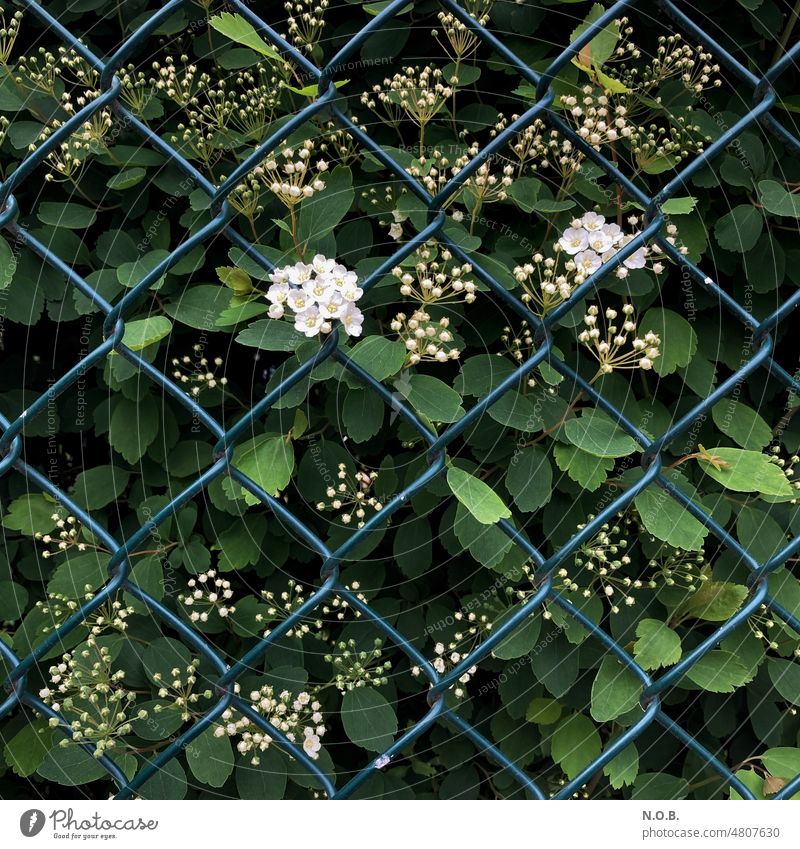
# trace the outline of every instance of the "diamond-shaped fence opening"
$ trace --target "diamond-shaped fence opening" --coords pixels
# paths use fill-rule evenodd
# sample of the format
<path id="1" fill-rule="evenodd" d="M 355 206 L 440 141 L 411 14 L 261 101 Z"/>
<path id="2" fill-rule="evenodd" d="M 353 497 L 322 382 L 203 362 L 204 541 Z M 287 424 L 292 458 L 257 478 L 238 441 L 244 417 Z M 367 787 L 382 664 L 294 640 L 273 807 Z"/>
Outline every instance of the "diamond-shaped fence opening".
<path id="1" fill-rule="evenodd" d="M 316 96 L 274 134 L 261 141 L 220 186 L 124 105 L 118 73 L 183 3 L 171 0 L 134 31 L 110 58 L 100 59 L 50 12 L 32 1 L 20 4 L 99 73 L 100 93 L 29 154 L 0 186 L 0 222 L 7 233 L 66 279 L 67 285 L 103 314 L 104 340 L 15 416 L 2 417 L 0 473 L 23 476 L 29 487 L 46 493 L 78 519 L 109 551 L 107 582 L 34 649 L 20 655 L 0 640 L 0 653 L 9 672 L 0 717 L 27 707 L 57 721 L 68 736 L 71 729 L 28 685 L 28 673 L 95 611 L 122 592 L 142 603 L 168 634 L 200 657 L 211 694 L 204 702 L 206 711 L 132 777 L 107 753 L 98 759 L 118 787 L 118 798 L 130 797 L 232 708 L 267 733 L 333 798 L 347 798 L 441 723 L 466 738 L 505 773 L 508 784 L 529 798 L 545 799 L 548 795 L 537 777 L 528 775 L 446 698 L 458 679 L 545 611 L 584 629 L 600 651 L 617 658 L 644 687 L 639 712 L 604 750 L 554 795 L 568 799 L 631 743 L 661 727 L 680 747 L 687 747 L 744 798 L 754 798 L 750 789 L 704 745 L 672 718 L 667 695 L 687 672 L 764 605 L 800 634 L 800 623 L 769 592 L 768 578 L 800 548 L 796 538 L 763 562 L 751 554 L 699 503 L 677 487 L 662 463 L 661 454 L 746 378 L 765 372 L 795 393 L 800 385 L 774 358 L 772 331 L 800 302 L 800 292 L 759 321 L 666 238 L 664 206 L 697 173 L 749 129 L 773 134 L 792 153 L 800 152 L 800 141 L 775 112 L 773 84 L 789 67 L 800 50 L 797 44 L 766 72 L 746 67 L 676 4 L 665 0 L 657 12 L 671 19 L 678 31 L 708 46 L 729 75 L 752 97 L 753 107 L 695 157 L 689 158 L 652 198 L 646 194 L 612 162 L 588 144 L 554 106 L 553 78 L 610 22 L 637 7 L 635 2 L 618 2 L 601 15 L 543 71 L 538 73 L 453 0 L 440 3 L 536 92 L 534 101 L 465 167 L 431 194 L 393 157 L 347 116 L 332 80 L 373 34 L 395 21 L 408 0 L 390 1 L 320 70 L 284 40 L 246 3 L 235 0 L 227 5 L 250 23 L 266 42 L 292 60 L 317 87 Z M 266 274 L 275 268 L 240 230 L 231 198 L 234 188 L 292 133 L 322 111 L 352 136 L 362 156 L 369 153 L 396 185 L 404 187 L 425 209 L 424 226 L 360 283 L 367 292 L 431 237 L 471 269 L 498 305 L 532 324 L 536 343 L 522 363 L 473 404 L 461 418 L 436 434 L 411 406 L 340 349 L 334 332 L 310 358 L 284 368 L 263 397 L 231 424 L 218 422 L 167 373 L 122 342 L 127 321 L 144 292 L 194 250 L 223 237 Z M 645 210 L 642 232 L 574 292 L 579 299 L 644 244 L 655 244 L 723 308 L 721 322 L 739 323 L 753 337 L 752 356 L 697 404 L 683 410 L 665 431 L 650 435 L 554 352 L 552 336 L 573 305 L 565 301 L 540 319 L 475 256 L 455 241 L 445 227 L 447 202 L 479 168 L 535 120 L 557 129 L 586 155 L 607 182 Z M 497 525 L 532 567 L 531 589 L 524 600 L 512 604 L 499 627 L 484 637 L 468 656 L 439 673 L 404 634 L 339 576 L 351 552 L 445 471 L 445 451 L 521 381 L 545 364 L 618 423 L 639 444 L 641 474 L 547 558 L 541 540 L 529 539 L 517 521 L 502 519 Z M 102 109 L 109 109 L 141 138 L 142 148 L 156 151 L 209 200 L 209 220 L 134 279 L 124 297 L 111 304 L 53 250 L 17 223 L 16 189 L 35 176 L 47 155 Z M 623 645 L 568 599 L 554 576 L 604 525 L 620 514 L 645 490 L 683 505 L 747 571 L 749 594 L 736 614 L 719 625 L 666 672 L 646 673 Z M 92 515 L 24 458 L 25 425 L 45 413 L 50 400 L 74 385 L 89 369 L 102 369 L 111 356 L 124 358 L 142 377 L 172 397 L 215 445 L 197 474 L 126 537 L 113 538 Z M 290 506 L 265 491 L 234 464 L 236 444 L 295 387 L 311 379 L 316 369 L 329 361 L 343 366 L 354 386 L 366 387 L 409 426 L 426 466 L 344 542 L 334 547 L 294 515 Z M 265 658 L 285 634 L 334 598 L 344 599 L 380 636 L 398 649 L 419 673 L 418 718 L 387 748 L 337 788 L 321 766 L 256 710 L 236 685 Z M 132 556 L 186 505 L 206 497 L 208 488 L 225 477 L 259 501 L 282 531 L 301 541 L 321 566 L 321 580 L 308 598 L 241 657 L 228 657 L 213 645 L 213 634 L 202 632 L 136 584 Z M 800 787 L 800 774 L 775 793 L 775 798 L 790 798 Z"/>

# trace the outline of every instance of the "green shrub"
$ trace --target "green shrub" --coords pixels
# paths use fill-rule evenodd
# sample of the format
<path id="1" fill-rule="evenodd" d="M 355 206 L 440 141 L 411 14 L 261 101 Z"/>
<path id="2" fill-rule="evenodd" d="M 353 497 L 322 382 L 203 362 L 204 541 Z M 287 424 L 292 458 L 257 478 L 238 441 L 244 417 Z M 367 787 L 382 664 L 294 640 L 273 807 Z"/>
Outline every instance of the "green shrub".
<path id="1" fill-rule="evenodd" d="M 115 792 L 109 763 L 134 784 L 123 792 L 153 798 L 288 798 L 342 795 L 432 798 L 503 798 L 537 794 L 646 799 L 774 796 L 800 772 L 800 590 L 796 565 L 798 429 L 787 305 L 800 281 L 797 143 L 752 119 L 752 86 L 660 13 L 604 22 L 601 4 L 464 0 L 463 6 L 519 59 L 500 55 L 434 0 L 399 7 L 334 68 L 320 100 L 315 73 L 388 5 L 300 0 L 267 20 L 296 48 L 282 57 L 267 33 L 212 1 L 180 6 L 123 56 L 115 101 L 97 67 L 33 14 L 4 13 L 0 49 L 0 133 L 7 204 L 0 247 L 3 348 L 1 498 L 5 548 L 0 563 L 0 657 L 6 669 L 37 651 L 20 690 L 0 712 L 0 796 Z M 792 42 L 794 18 L 770 0 L 726 14 L 722 47 L 760 78 Z M 162 5 L 135 0 L 112 14 L 99 2 L 46 6 L 76 36 L 90 13 L 89 50 L 108 57 Z M 792 70 L 774 80 L 773 118 L 793 132 Z M 590 25 L 595 36 L 555 67 L 547 96 L 538 97 L 535 80 Z M 725 5 L 703 0 L 691 14 L 716 19 Z"/>

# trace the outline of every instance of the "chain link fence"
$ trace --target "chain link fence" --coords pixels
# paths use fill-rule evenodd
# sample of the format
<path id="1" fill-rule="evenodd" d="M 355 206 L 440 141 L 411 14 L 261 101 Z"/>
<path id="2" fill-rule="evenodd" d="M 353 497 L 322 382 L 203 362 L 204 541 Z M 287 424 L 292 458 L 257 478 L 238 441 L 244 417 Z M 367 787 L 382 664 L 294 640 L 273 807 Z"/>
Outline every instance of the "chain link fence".
<path id="1" fill-rule="evenodd" d="M 514 778 L 529 798 L 548 798 L 539 785 L 444 701 L 444 694 L 468 668 L 478 664 L 546 602 L 557 605 L 630 670 L 643 685 L 642 716 L 554 797 L 567 799 L 652 724 L 656 722 L 713 768 L 727 784 L 747 800 L 755 797 L 730 769 L 668 716 L 662 705 L 663 693 L 764 603 L 800 634 L 800 622 L 769 595 L 766 578 L 800 550 L 798 536 L 767 562 L 758 562 L 728 532 L 663 474 L 661 452 L 748 376 L 764 369 L 797 394 L 800 383 L 773 358 L 773 330 L 800 304 L 800 290 L 761 322 L 664 237 L 667 220 L 660 208 L 695 174 L 750 127 L 759 124 L 799 154 L 800 142 L 772 113 L 777 99 L 772 86 L 800 54 L 800 44 L 793 45 L 769 70 L 753 71 L 738 61 L 672 1 L 663 0 L 645 11 L 668 17 L 681 33 L 710 47 L 718 61 L 752 94 L 752 109 L 650 197 L 610 161 L 585 142 L 553 108 L 552 80 L 608 23 L 641 4 L 622 0 L 609 9 L 539 75 L 453 0 L 440 3 L 536 89 L 536 101 L 433 197 L 345 114 L 332 76 L 366 41 L 408 6 L 408 0 L 392 0 L 320 70 L 279 36 L 248 4 L 233 0 L 227 6 L 252 24 L 260 35 L 318 84 L 316 98 L 255 150 L 219 188 L 122 104 L 117 72 L 185 1 L 170 0 L 105 60 L 93 54 L 74 33 L 36 2 L 19 4 L 99 71 L 103 94 L 79 110 L 31 154 L 0 186 L 0 226 L 56 270 L 104 313 L 104 341 L 66 372 L 12 421 L 0 415 L 0 475 L 23 475 L 30 487 L 53 496 L 112 552 L 107 583 L 27 656 L 19 657 L 0 640 L 0 651 L 9 669 L 0 719 L 25 706 L 59 722 L 64 733 L 71 737 L 70 725 L 27 687 L 27 676 L 34 665 L 96 609 L 123 590 L 144 603 L 151 615 L 212 664 L 217 673 L 214 706 L 129 779 L 109 754 L 98 759 L 118 787 L 117 798 L 128 798 L 231 707 L 274 738 L 274 743 L 314 775 L 330 798 L 347 798 L 378 769 L 385 769 L 435 723 L 447 723 Z M 173 380 L 122 343 L 127 319 L 150 287 L 199 244 L 221 234 L 267 271 L 275 269 L 231 223 L 235 214 L 227 198 L 234 187 L 290 134 L 324 109 L 427 208 L 428 225 L 360 283 L 365 292 L 432 236 L 466 263 L 495 296 L 535 327 L 535 353 L 456 422 L 437 435 L 395 394 L 337 348 L 337 333 L 331 333 L 317 354 L 298 367 L 226 430 Z M 539 117 L 570 140 L 629 197 L 645 209 L 643 230 L 576 290 L 575 299 L 588 292 L 644 244 L 655 244 L 753 335 L 752 358 L 663 433 L 651 439 L 553 352 L 551 332 L 573 305 L 566 301 L 541 320 L 444 232 L 445 204 L 482 164 Z M 542 362 L 548 364 L 616 421 L 641 447 L 642 477 L 612 501 L 553 555 L 547 558 L 505 519 L 498 525 L 536 566 L 536 592 L 469 656 L 441 675 L 407 638 L 340 581 L 339 566 L 344 557 L 444 469 L 446 447 Z M 48 154 L 104 106 L 112 108 L 118 120 L 141 136 L 142 144 L 160 152 L 209 197 L 214 218 L 174 250 L 116 303 L 108 303 L 71 267 L 17 223 L 16 189 L 33 178 Z M 553 587 L 552 574 L 646 487 L 659 487 L 708 529 L 749 568 L 749 596 L 739 611 L 659 677 L 645 672 L 619 643 L 570 604 Z M 427 470 L 393 498 L 342 546 L 332 551 L 279 500 L 267 494 L 232 463 L 236 441 L 286 393 L 329 358 L 342 365 L 417 431 L 427 444 Z M 45 413 L 49 401 L 76 383 L 87 370 L 101 367 L 112 352 L 121 356 L 189 411 L 216 440 L 213 465 L 126 539 L 115 539 L 41 472 L 24 461 L 24 424 Z M 305 617 L 338 593 L 428 676 L 427 710 L 386 750 L 338 789 L 316 763 L 233 690 L 238 678 Z M 131 556 L 175 511 L 223 475 L 230 475 L 320 555 L 320 587 L 305 603 L 241 658 L 225 658 L 204 638 L 131 580 Z M 773 796 L 785 800 L 800 790 L 800 774 Z"/>

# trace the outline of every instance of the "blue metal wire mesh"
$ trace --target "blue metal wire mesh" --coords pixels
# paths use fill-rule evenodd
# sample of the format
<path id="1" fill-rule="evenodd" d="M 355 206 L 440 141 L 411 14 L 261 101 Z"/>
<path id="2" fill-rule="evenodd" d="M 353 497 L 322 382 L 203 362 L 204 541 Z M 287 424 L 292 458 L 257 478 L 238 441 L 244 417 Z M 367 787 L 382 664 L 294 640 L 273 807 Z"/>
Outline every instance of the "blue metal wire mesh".
<path id="1" fill-rule="evenodd" d="M 408 0 L 394 0 L 364 27 L 320 70 L 282 38 L 245 3 L 231 0 L 229 8 L 249 21 L 259 34 L 317 83 L 318 96 L 247 157 L 220 188 L 211 183 L 170 145 L 157 136 L 121 103 L 117 71 L 185 1 L 170 0 L 103 62 L 42 6 L 30 1 L 20 4 L 100 72 L 102 93 L 49 136 L 0 187 L 0 225 L 61 274 L 104 313 L 104 341 L 69 370 L 12 422 L 0 415 L 0 475 L 18 474 L 69 509 L 112 552 L 107 583 L 34 650 L 21 659 L 0 640 L 0 652 L 11 671 L 5 682 L 8 695 L 0 706 L 0 719 L 22 704 L 59 721 L 66 735 L 72 732 L 64 720 L 25 686 L 29 670 L 88 615 L 123 589 L 145 604 L 151 613 L 210 663 L 217 672 L 214 706 L 129 779 L 108 754 L 98 759 L 118 786 L 117 798 L 131 798 L 143 784 L 232 706 L 274 738 L 276 743 L 315 776 L 330 798 L 348 798 L 378 769 L 384 769 L 437 721 L 448 723 L 515 780 L 529 798 L 548 798 L 538 784 L 444 701 L 444 694 L 468 668 L 479 663 L 547 601 L 574 618 L 643 683 L 642 716 L 554 796 L 566 799 L 655 722 L 701 758 L 746 800 L 755 796 L 713 753 L 668 717 L 661 697 L 697 662 L 764 604 L 800 634 L 800 622 L 769 595 L 766 578 L 800 550 L 799 536 L 766 562 L 758 562 L 697 503 L 683 493 L 662 472 L 661 452 L 747 377 L 762 368 L 798 394 L 800 384 L 772 358 L 774 329 L 800 302 L 800 290 L 760 323 L 666 239 L 662 205 L 746 129 L 758 124 L 777 136 L 792 153 L 800 153 L 800 141 L 771 114 L 777 98 L 772 86 L 800 54 L 799 43 L 763 74 L 748 69 L 670 0 L 662 0 L 657 6 L 685 34 L 710 48 L 718 61 L 752 93 L 752 109 L 652 196 L 647 196 L 613 164 L 583 141 L 552 107 L 554 77 L 608 23 L 643 4 L 630 0 L 615 3 L 539 75 L 453 0 L 440 3 L 534 87 L 537 100 L 433 197 L 343 112 L 332 76 L 366 41 L 408 6 Z M 275 269 L 231 224 L 234 212 L 227 199 L 235 185 L 285 139 L 323 109 L 428 207 L 428 224 L 360 284 L 367 291 L 404 258 L 433 236 L 466 263 L 493 294 L 536 328 L 536 352 L 454 424 L 437 436 L 400 399 L 340 350 L 333 332 L 314 357 L 301 364 L 227 431 L 166 375 L 122 343 L 125 323 L 143 294 L 196 246 L 221 233 L 267 271 Z M 580 298 L 645 243 L 656 244 L 753 335 L 753 357 L 657 438 L 651 439 L 553 352 L 551 332 L 573 305 L 567 301 L 540 320 L 443 232 L 446 202 L 483 163 L 539 117 L 577 145 L 625 194 L 646 209 L 644 230 L 580 286 L 573 297 Z M 339 581 L 339 566 L 345 556 L 445 469 L 446 448 L 507 391 L 545 361 L 619 423 L 641 446 L 642 477 L 610 503 L 552 556 L 546 557 L 507 520 L 498 525 L 536 566 L 536 592 L 474 651 L 446 674 L 438 674 L 407 638 Z M 207 193 L 214 218 L 167 256 L 116 304 L 108 303 L 62 260 L 16 222 L 18 210 L 14 192 L 58 145 L 105 106 Z M 658 486 L 709 529 L 749 570 L 749 595 L 741 609 L 665 673 L 656 677 L 644 671 L 618 642 L 559 595 L 552 585 L 552 573 L 645 488 Z M 427 468 L 337 549 L 331 550 L 278 500 L 264 491 L 231 463 L 234 446 L 247 429 L 295 385 L 330 357 L 346 368 L 410 424 L 427 443 Z M 127 539 L 115 539 L 41 472 L 23 460 L 23 425 L 46 410 L 48 400 L 70 388 L 88 369 L 102 364 L 115 351 L 187 409 L 215 437 L 214 464 Z M 379 757 L 372 760 L 343 786 L 337 789 L 316 763 L 234 692 L 234 683 L 288 631 L 336 593 L 346 600 L 428 676 L 427 711 Z M 227 658 L 130 579 L 132 554 L 174 512 L 222 475 L 230 475 L 321 556 L 321 586 L 306 602 L 241 658 Z M 800 774 L 772 797 L 785 800 L 800 790 Z"/>

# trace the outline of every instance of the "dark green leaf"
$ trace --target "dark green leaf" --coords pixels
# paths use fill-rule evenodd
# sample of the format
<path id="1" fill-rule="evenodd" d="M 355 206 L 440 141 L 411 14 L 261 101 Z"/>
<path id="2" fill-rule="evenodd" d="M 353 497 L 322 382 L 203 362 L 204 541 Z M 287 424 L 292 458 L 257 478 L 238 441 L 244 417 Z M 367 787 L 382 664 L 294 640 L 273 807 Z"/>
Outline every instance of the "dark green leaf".
<path id="1" fill-rule="evenodd" d="M 457 421 L 464 413 L 461 403 L 461 396 L 441 380 L 432 376 L 416 374 L 406 381 L 396 381 L 395 386 L 398 392 L 405 397 L 414 409 L 431 421 L 448 423 Z"/>
<path id="2" fill-rule="evenodd" d="M 69 787 L 78 786 L 97 780 L 107 775 L 104 767 L 94 758 L 78 745 L 72 743 L 65 748 L 59 745 L 64 736 L 60 735 L 54 736 L 55 745 L 50 750 L 36 771 L 39 776 L 60 785 Z"/>
<path id="3" fill-rule="evenodd" d="M 256 766 L 247 759 L 239 761 L 235 767 L 236 785 L 240 798 L 252 800 L 278 800 L 283 798 L 287 780 L 286 764 L 284 759 L 275 748 L 271 747 L 258 755 L 259 762 Z"/>
<path id="4" fill-rule="evenodd" d="M 348 354 L 353 362 L 363 368 L 377 381 L 382 381 L 398 373 L 402 368 L 405 362 L 407 353 L 405 347 L 401 342 L 388 340 L 380 336 L 371 336 L 360 340 Z M 361 381 L 354 378 L 354 385 L 363 386 Z"/>
<path id="5" fill-rule="evenodd" d="M 608 722 L 630 711 L 637 705 L 643 689 L 643 683 L 615 657 L 609 654 L 603 660 L 593 683 L 591 697 L 591 715 L 596 722 Z"/>
<path id="6" fill-rule="evenodd" d="M 800 705 L 800 664 L 796 660 L 789 660 L 778 658 L 770 658 L 767 667 L 772 684 L 785 701 L 793 705 Z"/>
<path id="7" fill-rule="evenodd" d="M 742 204 L 735 207 L 717 221 L 714 231 L 718 244 L 724 249 L 741 253 L 751 250 L 757 242 L 763 227 L 763 217 L 760 210 L 749 204 Z"/>
<path id="8" fill-rule="evenodd" d="M 373 687 L 365 686 L 350 690 L 345 693 L 342 702 L 341 716 L 346 734 L 353 743 L 373 752 L 382 752 L 391 746 L 398 727 L 396 714 L 390 703 Z"/>
<path id="9" fill-rule="evenodd" d="M 727 399 L 723 399 L 712 408 L 712 417 L 719 430 L 743 448 L 750 450 L 759 451 L 771 442 L 772 436 L 772 430 L 765 420 L 753 409 L 738 401 Z"/>
<path id="10" fill-rule="evenodd" d="M 562 711 L 562 706 L 557 700 L 546 697 L 537 697 L 532 700 L 527 707 L 525 717 L 527 721 L 542 725 L 549 725 L 557 722 L 561 715 Z"/>
<path id="11" fill-rule="evenodd" d="M 559 468 L 567 473 L 569 477 L 588 491 L 594 491 L 606 480 L 607 474 L 614 466 L 614 458 L 599 458 L 571 445 L 555 444 L 554 449 L 554 458 Z"/>
<path id="12" fill-rule="evenodd" d="M 541 618 L 535 611 L 520 624 L 495 647 L 492 653 L 495 657 L 507 660 L 511 660 L 525 656 L 534 649 L 541 629 Z M 512 607 L 493 622 L 493 630 L 496 631 L 517 612 L 517 608 Z"/>
<path id="13" fill-rule="evenodd" d="M 20 731 L 7 741 L 4 747 L 4 760 L 8 767 L 12 769 L 15 774 L 21 777 L 28 777 L 37 771 L 44 761 L 53 744 L 54 737 L 56 733 L 43 718 L 31 719 Z M 61 740 L 60 734 L 56 739 Z"/>
<path id="14" fill-rule="evenodd" d="M 533 512 L 548 503 L 552 495 L 552 469 L 549 459 L 542 448 L 538 446 L 528 446 L 513 455 L 506 476 L 506 486 L 513 497 L 516 505 L 525 512 Z"/>
<path id="15" fill-rule="evenodd" d="M 270 495 L 276 495 L 288 485 L 294 468 L 294 449 L 292 443 L 282 436 L 273 434 L 263 434 L 241 443 L 235 450 L 233 461 L 234 465 Z M 226 481 L 231 485 L 225 489 L 232 495 L 235 490 L 237 496 L 241 493 L 247 503 L 253 505 L 259 503 L 259 499 L 238 484 L 234 486 L 232 481 Z"/>
<path id="16" fill-rule="evenodd" d="M 476 520 L 482 524 L 490 525 L 495 524 L 500 518 L 511 518 L 511 513 L 491 487 L 475 476 L 457 467 L 451 465 L 447 472 L 447 482 L 452 492 Z"/>
<path id="17" fill-rule="evenodd" d="M 600 458 L 615 458 L 625 456 L 641 449 L 633 438 L 623 431 L 620 427 L 599 411 L 584 412 L 579 418 L 569 419 L 564 425 L 563 431 L 566 438 L 577 448 L 584 452 Z"/>
<path id="18" fill-rule="evenodd" d="M 635 779 L 631 799 L 660 801 L 686 798 L 689 792 L 689 784 L 685 779 L 665 773 L 642 773 Z"/>
<path id="19" fill-rule="evenodd" d="M 698 551 L 702 549 L 703 542 L 708 534 L 708 528 L 697 519 L 667 491 L 657 485 L 650 485 L 637 494 L 633 502 L 646 530 L 658 539 L 668 543 L 673 546 L 688 551 Z M 687 489 L 686 479 L 676 470 L 668 470 L 663 474 L 681 489 Z"/>
<path id="20" fill-rule="evenodd" d="M 236 341 L 243 345 L 271 351 L 293 352 L 305 339 L 294 328 L 292 324 L 287 321 L 268 319 L 263 319 L 253 323 L 236 335 Z"/>
<path id="21" fill-rule="evenodd" d="M 123 492 L 127 485 L 130 477 L 130 473 L 120 468 L 109 465 L 105 465 L 86 470 L 78 475 L 72 488 L 72 496 L 77 503 L 86 509 L 93 510 L 100 509 L 113 501 Z"/>
<path id="22" fill-rule="evenodd" d="M 142 798 L 152 800 L 179 800 L 185 797 L 187 790 L 187 781 L 185 771 L 177 759 L 173 758 L 157 770 L 153 776 L 143 783 L 137 792 Z"/>
<path id="23" fill-rule="evenodd" d="M 725 621 L 735 614 L 742 604 L 748 593 L 746 586 L 729 582 L 706 581 L 690 596 L 680 610 L 704 621 Z"/>
<path id="24" fill-rule="evenodd" d="M 600 736 L 593 722 L 583 714 L 575 713 L 560 722 L 552 736 L 551 747 L 552 757 L 570 779 L 574 778 L 600 754 L 602 746 Z"/>
<path id="25" fill-rule="evenodd" d="M 759 452 L 725 447 L 715 447 L 706 450 L 708 454 L 722 462 L 716 463 L 699 458 L 698 463 L 705 473 L 728 489 L 739 492 L 757 492 L 768 495 L 783 496 L 791 495 L 793 491 L 781 468 L 771 461 L 768 456 Z"/>
<path id="26" fill-rule="evenodd" d="M 654 308 L 649 310 L 639 324 L 642 334 L 651 331 L 660 336 L 660 356 L 653 361 L 653 370 L 658 374 L 663 376 L 674 373 L 678 368 L 687 366 L 691 361 L 697 349 L 698 339 L 694 328 L 684 317 L 668 309 Z"/>
<path id="27" fill-rule="evenodd" d="M 758 183 L 762 204 L 767 211 L 776 215 L 795 218 L 800 218 L 800 196 L 789 192 L 782 184 L 771 180 L 765 180 Z"/>
<path id="28" fill-rule="evenodd" d="M 732 653 L 722 650 L 713 650 L 698 660 L 687 670 L 686 677 L 698 687 L 703 690 L 714 693 L 729 693 L 751 680 L 752 675 L 744 664 Z"/>
<path id="29" fill-rule="evenodd" d="M 347 392 L 342 410 L 342 422 L 349 437 L 356 443 L 367 441 L 381 430 L 386 408 L 383 401 L 374 391 L 367 389 L 351 389 Z"/>
<path id="30" fill-rule="evenodd" d="M 208 25 L 235 42 L 240 44 L 278 62 L 282 61 L 279 53 L 264 40 L 247 20 L 240 15 L 226 12 L 208 18 Z"/>
<path id="31" fill-rule="evenodd" d="M 55 227 L 62 228 L 83 230 L 91 226 L 96 221 L 96 211 L 89 207 L 75 203 L 42 202 L 38 207 L 37 216 L 42 223 Z"/>
<path id="32" fill-rule="evenodd" d="M 651 619 L 643 619 L 636 625 L 636 639 L 633 649 L 635 659 L 640 666 L 647 671 L 654 670 L 672 665 L 678 662 L 682 655 L 681 637 L 665 623 L 659 620 Z"/>
<path id="33" fill-rule="evenodd" d="M 212 787 L 222 787 L 232 773 L 234 764 L 234 758 L 230 738 L 225 734 L 217 737 L 214 732 L 216 726 L 211 726 L 205 730 L 194 740 L 186 746 L 186 758 L 189 769 L 197 780 Z"/>

